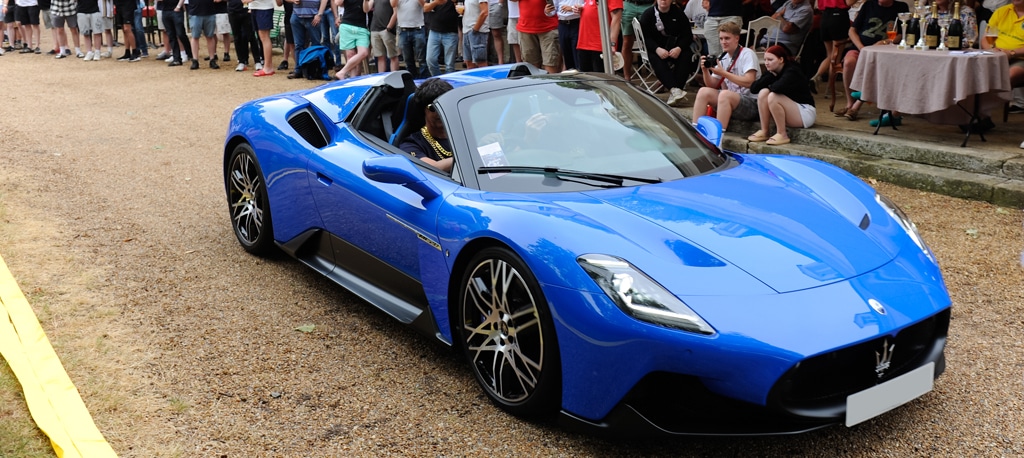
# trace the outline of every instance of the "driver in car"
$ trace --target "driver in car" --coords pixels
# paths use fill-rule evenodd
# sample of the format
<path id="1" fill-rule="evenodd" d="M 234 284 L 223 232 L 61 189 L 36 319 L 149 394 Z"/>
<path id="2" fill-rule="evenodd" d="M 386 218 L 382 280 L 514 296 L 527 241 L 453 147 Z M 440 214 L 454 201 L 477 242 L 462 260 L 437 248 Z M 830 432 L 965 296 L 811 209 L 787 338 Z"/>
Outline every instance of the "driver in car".
<path id="1" fill-rule="evenodd" d="M 453 88 L 448 82 L 436 78 L 432 78 L 427 80 L 418 87 L 414 95 L 407 115 L 412 126 L 418 129 L 413 132 L 400 143 L 399 148 L 430 165 L 446 172 L 451 172 L 453 164 L 452 149 L 445 127 L 433 104 L 436 98 Z"/>

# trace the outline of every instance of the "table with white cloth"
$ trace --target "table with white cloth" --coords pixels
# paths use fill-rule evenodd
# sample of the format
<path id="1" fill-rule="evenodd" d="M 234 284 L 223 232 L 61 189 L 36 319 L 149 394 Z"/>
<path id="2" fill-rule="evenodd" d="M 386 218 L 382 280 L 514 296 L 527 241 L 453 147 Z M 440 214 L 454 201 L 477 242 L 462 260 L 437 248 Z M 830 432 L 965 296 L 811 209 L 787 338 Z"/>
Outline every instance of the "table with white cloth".
<path id="1" fill-rule="evenodd" d="M 965 51 L 948 51 L 901 49 L 891 45 L 868 46 L 861 50 L 850 84 L 851 90 L 860 90 L 862 100 L 875 103 L 880 110 L 879 128 L 884 114 L 894 112 L 917 116 L 934 123 L 967 126 L 967 133 L 961 146 L 965 146 L 970 135 L 982 117 L 996 107 L 1000 107 L 1011 99 L 1008 60 L 1005 54 L 977 50 Z M 984 134 L 979 132 L 980 138 L 985 141 Z"/>

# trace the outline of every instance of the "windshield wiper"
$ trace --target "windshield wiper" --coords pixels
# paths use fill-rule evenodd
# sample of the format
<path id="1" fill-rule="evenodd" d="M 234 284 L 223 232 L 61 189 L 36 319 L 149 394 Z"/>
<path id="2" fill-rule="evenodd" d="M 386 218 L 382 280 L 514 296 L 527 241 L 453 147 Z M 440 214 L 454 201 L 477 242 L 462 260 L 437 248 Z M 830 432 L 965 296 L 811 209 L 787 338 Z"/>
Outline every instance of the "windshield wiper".
<path id="1" fill-rule="evenodd" d="M 478 168 L 478 174 L 501 173 L 527 173 L 551 175 L 559 177 L 569 177 L 585 179 L 618 185 L 621 186 L 624 180 L 634 181 L 644 183 L 660 183 L 663 181 L 659 178 L 650 178 L 611 174 L 579 171 L 552 167 L 518 166 L 490 166 Z"/>

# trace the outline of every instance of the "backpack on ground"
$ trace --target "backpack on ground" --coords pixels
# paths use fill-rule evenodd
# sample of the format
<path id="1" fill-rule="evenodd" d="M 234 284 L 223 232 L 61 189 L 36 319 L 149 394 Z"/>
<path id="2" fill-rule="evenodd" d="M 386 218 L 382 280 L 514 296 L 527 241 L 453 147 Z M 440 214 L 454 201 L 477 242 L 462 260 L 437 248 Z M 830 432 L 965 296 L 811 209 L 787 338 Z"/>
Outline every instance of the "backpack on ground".
<path id="1" fill-rule="evenodd" d="M 331 78 L 328 71 L 335 66 L 333 54 L 328 46 L 319 45 L 307 47 L 298 53 L 297 64 L 296 70 L 310 80 L 330 80 Z"/>

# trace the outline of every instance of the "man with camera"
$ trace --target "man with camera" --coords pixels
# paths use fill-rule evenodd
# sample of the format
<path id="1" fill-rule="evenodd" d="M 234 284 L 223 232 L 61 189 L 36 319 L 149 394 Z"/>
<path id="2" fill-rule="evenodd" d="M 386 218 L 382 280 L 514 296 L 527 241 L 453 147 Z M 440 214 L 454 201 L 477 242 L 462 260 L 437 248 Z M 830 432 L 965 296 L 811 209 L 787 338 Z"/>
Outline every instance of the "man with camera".
<path id="1" fill-rule="evenodd" d="M 651 66 L 660 83 L 671 92 L 667 102 L 669 106 L 676 106 L 681 103 L 685 94 L 684 87 L 688 77 L 695 69 L 691 47 L 693 40 L 691 24 L 681 7 L 672 0 L 656 0 L 655 7 L 647 9 L 641 16 L 639 20 Z"/>
<path id="2" fill-rule="evenodd" d="M 734 22 L 724 22 L 719 27 L 719 42 L 724 52 L 720 58 L 710 54 L 701 58 L 701 71 L 705 86 L 698 91 L 694 105 L 692 117 L 693 121 L 706 114 L 713 115 L 721 122 L 723 129 L 727 129 L 730 120 L 734 117 L 741 120 L 750 121 L 759 120 L 756 96 L 751 94 L 749 88 L 754 81 L 760 77 L 760 67 L 755 51 L 739 45 L 741 29 L 739 24 Z"/>

